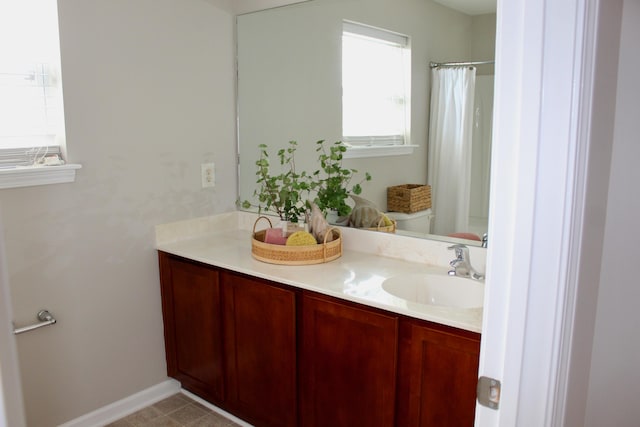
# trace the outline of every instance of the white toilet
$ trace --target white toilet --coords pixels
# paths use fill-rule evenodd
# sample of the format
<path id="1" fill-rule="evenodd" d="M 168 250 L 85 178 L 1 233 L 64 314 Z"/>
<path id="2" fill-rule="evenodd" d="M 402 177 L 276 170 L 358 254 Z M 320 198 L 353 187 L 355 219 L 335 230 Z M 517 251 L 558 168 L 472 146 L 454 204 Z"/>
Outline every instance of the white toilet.
<path id="1" fill-rule="evenodd" d="M 396 220 L 398 229 L 418 233 L 431 234 L 432 225 L 434 216 L 431 209 L 427 209 L 413 213 L 387 212 L 386 214 L 391 220 Z"/>

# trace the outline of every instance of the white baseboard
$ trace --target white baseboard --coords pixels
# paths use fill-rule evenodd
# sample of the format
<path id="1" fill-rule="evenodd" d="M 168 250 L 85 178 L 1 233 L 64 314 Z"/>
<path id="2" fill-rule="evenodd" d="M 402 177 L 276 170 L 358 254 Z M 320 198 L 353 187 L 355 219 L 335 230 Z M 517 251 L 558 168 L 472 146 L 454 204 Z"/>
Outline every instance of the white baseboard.
<path id="1" fill-rule="evenodd" d="M 61 425 L 58 427 L 101 427 L 120 419 L 136 411 L 159 401 L 181 391 L 181 386 L 179 382 L 172 379 L 167 380 L 120 400 L 77 418 Z"/>

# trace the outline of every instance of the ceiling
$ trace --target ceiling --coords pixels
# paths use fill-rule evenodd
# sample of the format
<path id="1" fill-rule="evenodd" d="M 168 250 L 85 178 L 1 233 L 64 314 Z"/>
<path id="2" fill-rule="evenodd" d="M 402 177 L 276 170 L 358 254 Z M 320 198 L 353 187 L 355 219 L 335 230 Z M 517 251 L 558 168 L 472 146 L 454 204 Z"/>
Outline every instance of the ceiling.
<path id="1" fill-rule="evenodd" d="M 469 15 L 477 15 L 496 12 L 496 0 L 432 0 L 435 2 L 441 4 Z"/>
<path id="2" fill-rule="evenodd" d="M 233 9 L 236 14 L 250 13 L 251 12 L 282 6 L 290 4 L 303 2 L 308 0 L 233 0 Z"/>
<path id="3" fill-rule="evenodd" d="M 496 0 L 432 0 L 435 2 L 469 15 L 477 15 L 496 12 Z M 213 3 L 225 3 L 230 4 L 236 14 L 240 14 L 294 3 L 303 2 L 309 0 L 233 0 L 230 2 L 227 0 L 206 0 Z"/>

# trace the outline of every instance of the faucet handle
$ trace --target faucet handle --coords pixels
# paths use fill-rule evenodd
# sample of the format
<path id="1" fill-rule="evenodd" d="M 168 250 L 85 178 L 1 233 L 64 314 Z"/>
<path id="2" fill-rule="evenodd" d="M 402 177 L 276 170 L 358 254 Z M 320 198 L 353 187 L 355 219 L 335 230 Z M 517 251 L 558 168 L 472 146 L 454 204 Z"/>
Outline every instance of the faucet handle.
<path id="1" fill-rule="evenodd" d="M 463 244 L 456 244 L 448 247 L 449 250 L 454 250 L 457 258 L 451 261 L 450 266 L 454 268 L 448 272 L 449 275 L 454 276 L 469 277 L 475 280 L 484 280 L 484 275 L 477 272 L 470 263 L 469 258 L 469 250 L 467 246 Z"/>
<path id="2" fill-rule="evenodd" d="M 453 250 L 455 251 L 455 255 L 457 259 L 465 259 L 465 256 L 468 251 L 468 247 L 466 245 L 462 244 L 456 244 L 448 247 L 449 250 Z"/>

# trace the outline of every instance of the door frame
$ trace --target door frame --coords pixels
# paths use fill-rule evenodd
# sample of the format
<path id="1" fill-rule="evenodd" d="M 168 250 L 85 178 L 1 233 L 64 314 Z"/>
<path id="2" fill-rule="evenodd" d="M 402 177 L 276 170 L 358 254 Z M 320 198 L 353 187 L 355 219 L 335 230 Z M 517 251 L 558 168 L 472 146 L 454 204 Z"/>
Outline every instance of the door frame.
<path id="1" fill-rule="evenodd" d="M 0 206 L 0 362 L 0 427 L 26 427 L 23 396 L 19 370 L 15 335 L 13 333 L 12 310 L 4 242 L 4 236 L 1 213 L 1 203 Z"/>
<path id="2" fill-rule="evenodd" d="M 584 416 L 602 248 L 604 217 L 592 214 L 593 202 L 600 208 L 606 205 L 613 131 L 613 108 L 603 109 L 615 105 L 616 74 L 622 0 L 604 3 L 600 0 L 506 0 L 498 0 L 494 121 L 489 232 L 491 238 L 487 256 L 487 278 L 479 375 L 499 379 L 502 385 L 499 411 L 477 405 L 476 425 L 482 427 L 525 425 L 547 426 L 564 425 L 568 407 Z M 584 358 L 578 364 L 577 353 Z M 587 304 L 577 305 L 578 298 Z"/>

